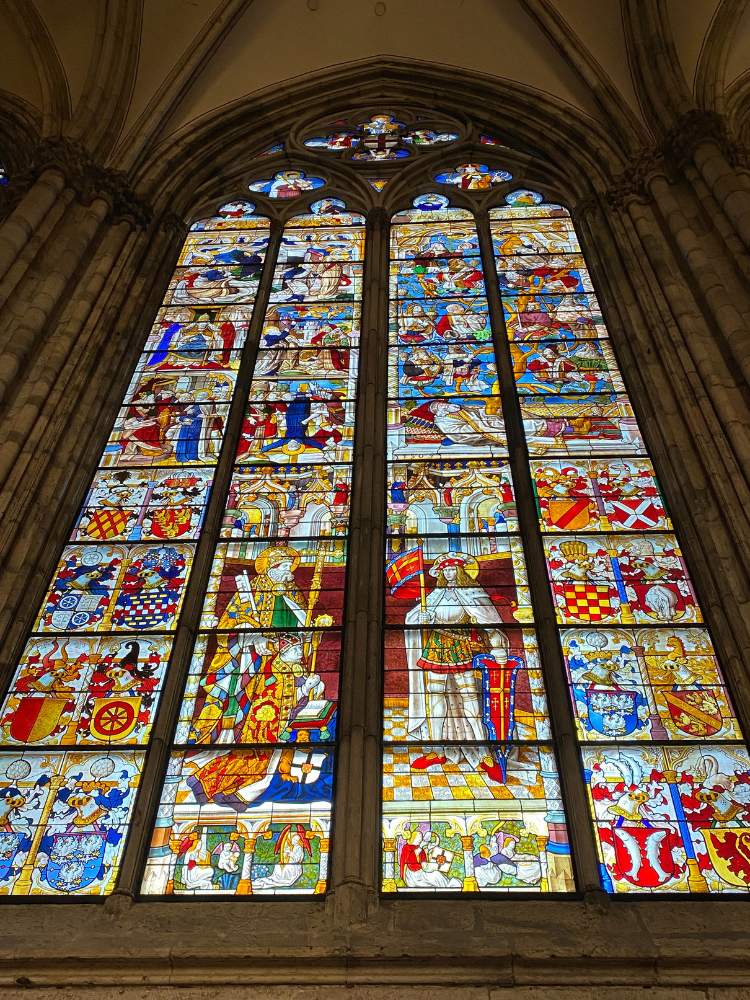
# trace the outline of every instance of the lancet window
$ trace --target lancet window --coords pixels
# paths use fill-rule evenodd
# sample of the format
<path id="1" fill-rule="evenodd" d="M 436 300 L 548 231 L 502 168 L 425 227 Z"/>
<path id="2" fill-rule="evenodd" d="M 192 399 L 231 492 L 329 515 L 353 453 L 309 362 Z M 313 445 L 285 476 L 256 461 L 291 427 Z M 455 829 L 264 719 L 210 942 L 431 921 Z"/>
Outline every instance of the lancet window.
<path id="1" fill-rule="evenodd" d="M 379 109 L 307 127 L 262 150 L 250 188 L 261 207 L 235 199 L 191 227 L 82 505 L 13 671 L 0 708 L 0 896 L 101 897 L 122 886 L 145 897 L 290 897 L 325 894 L 347 805 L 333 782 L 352 746 L 338 745 L 348 685 L 360 683 L 349 624 L 368 611 L 347 573 L 348 550 L 365 503 L 356 476 L 385 430 L 385 461 L 371 470 L 387 515 L 356 539 L 382 566 L 382 658 L 367 669 L 382 676 L 382 745 L 361 812 L 374 831 L 381 808 L 378 887 L 390 898 L 453 894 L 563 896 L 580 890 L 584 852 L 607 893 L 742 894 L 750 885 L 743 838 L 750 819 L 750 760 L 727 685 L 615 355 L 568 210 L 514 184 L 501 138 L 477 132 L 469 143 L 460 123 Z M 358 385 L 359 357 L 369 345 L 384 363 Z M 451 160 L 443 151 L 467 140 Z"/>

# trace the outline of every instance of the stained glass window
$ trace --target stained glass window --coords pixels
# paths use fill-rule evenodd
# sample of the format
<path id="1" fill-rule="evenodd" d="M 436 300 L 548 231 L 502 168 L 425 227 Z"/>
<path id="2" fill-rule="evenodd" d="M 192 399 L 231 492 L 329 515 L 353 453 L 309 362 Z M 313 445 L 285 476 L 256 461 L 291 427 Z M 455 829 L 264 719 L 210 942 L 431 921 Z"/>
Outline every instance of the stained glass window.
<path id="1" fill-rule="evenodd" d="M 445 199 L 417 198 L 414 209 L 395 215 L 391 231 L 387 507 L 383 788 L 383 888 L 385 892 L 567 891 L 574 885 L 544 689 L 515 503 L 476 225 L 470 212 L 447 207 Z"/>
<path id="2" fill-rule="evenodd" d="M 465 191 L 478 191 L 487 190 L 495 186 L 511 180 L 512 175 L 505 170 L 491 168 L 485 164 L 479 163 L 464 163 L 446 171 L 436 174 L 435 180 L 441 183 L 455 186 Z"/>
<path id="3" fill-rule="evenodd" d="M 507 331 L 552 595 L 556 612 L 605 888 L 613 893 L 691 893 L 748 891 L 750 876 L 743 844 L 750 800 L 750 761 L 701 610 L 613 353 L 569 213 L 526 189 L 506 196 L 507 206 L 490 210 L 492 236 Z"/>
<path id="4" fill-rule="evenodd" d="M 0 893 L 16 895 L 102 895 L 114 888 L 129 822 L 212 484 L 268 241 L 269 223 L 244 202 L 223 207 L 216 218 L 198 223 L 185 241 L 175 273 L 142 354 L 80 513 L 71 532 L 0 711 L 0 798 L 5 816 L 0 867 Z"/>
<path id="5" fill-rule="evenodd" d="M 286 170 L 277 173 L 270 178 L 255 180 L 248 185 L 250 191 L 265 194 L 272 199 L 286 199 L 295 198 L 306 192 L 311 191 L 323 186 L 326 182 L 323 178 L 316 176 L 308 176 L 303 170 Z"/>
<path id="6" fill-rule="evenodd" d="M 423 123 L 410 125 L 388 112 L 371 115 L 367 120 L 357 122 L 333 121 L 322 128 L 323 134 L 309 136 L 304 142 L 305 147 L 336 153 L 349 151 L 353 162 L 389 161 L 407 158 L 413 149 L 426 148 L 452 143 L 459 138 L 458 133 L 437 127 L 428 127 Z"/>
<path id="7" fill-rule="evenodd" d="M 319 895 L 329 890 L 334 775 L 352 770 L 344 714 L 360 675 L 343 652 L 344 625 L 366 610 L 347 576 L 351 521 L 366 502 L 356 468 L 373 452 L 372 425 L 385 435 L 386 457 L 372 474 L 387 517 L 357 542 L 383 558 L 382 663 L 382 710 L 380 889 L 389 896 L 570 894 L 598 859 L 602 887 L 611 894 L 732 894 L 749 889 L 750 757 L 700 604 L 616 358 L 570 214 L 494 165 L 449 159 L 451 142 L 465 141 L 465 159 L 506 149 L 501 139 L 440 117 L 379 109 L 357 112 L 268 142 L 245 181 L 264 209 L 238 197 L 192 225 L 73 525 L 0 704 L 0 896 L 104 896 L 119 884 L 146 897 L 269 898 Z M 425 156 L 432 189 L 402 201 L 401 170 Z M 337 177 L 348 172 L 363 203 L 389 203 L 365 219 L 328 176 L 333 159 Z M 374 765 L 361 814 L 376 815 Z M 357 385 L 360 350 L 368 352 L 361 400 Z M 282 153 L 290 165 L 278 170 L 263 158 Z M 356 406 L 370 417 L 355 435 Z"/>
<path id="8" fill-rule="evenodd" d="M 326 891 L 346 558 L 365 232 L 363 217 L 347 213 L 342 201 L 327 199 L 313 205 L 310 214 L 294 217 L 283 231 L 249 391 L 231 479 L 152 844 L 143 881 L 145 894 L 272 895 Z"/>

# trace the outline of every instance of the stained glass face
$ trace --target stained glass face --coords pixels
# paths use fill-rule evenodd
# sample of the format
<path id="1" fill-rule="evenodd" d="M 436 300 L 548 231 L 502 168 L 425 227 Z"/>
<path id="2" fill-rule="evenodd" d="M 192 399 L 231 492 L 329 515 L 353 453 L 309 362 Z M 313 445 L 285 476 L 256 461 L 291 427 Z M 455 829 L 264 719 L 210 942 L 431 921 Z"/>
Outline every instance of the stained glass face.
<path id="1" fill-rule="evenodd" d="M 143 752 L 97 752 L 15 750 L 0 752 L 0 800 L 4 816 L 0 870 L 0 894 L 19 897 L 47 895 L 60 897 L 105 895 L 111 892 L 116 884 L 124 843 L 143 764 Z"/>
<path id="2" fill-rule="evenodd" d="M 284 231 L 249 390 L 214 558 L 176 728 L 173 753 L 142 885 L 145 894 L 292 895 L 326 892 L 327 873 L 352 471 L 352 457 L 365 231 L 362 217 L 350 212 L 340 199 L 323 199 L 311 205 L 309 214 L 294 217 Z"/>
<path id="3" fill-rule="evenodd" d="M 482 625 L 531 621 L 532 613 L 520 540 L 515 537 L 466 537 L 451 535 L 450 539 L 443 537 L 424 537 L 415 546 L 389 541 L 386 566 L 386 623 L 395 625 L 436 626 L 434 640 L 441 642 L 442 628 L 469 622 L 475 625 Z"/>
<path id="4" fill-rule="evenodd" d="M 393 302 L 390 307 L 390 340 L 404 345 L 423 344 L 449 344 L 463 342 L 474 344 L 490 344 L 492 337 L 486 300 L 482 297 L 452 297 L 448 299 L 436 299 L 422 298 Z"/>
<path id="5" fill-rule="evenodd" d="M 248 186 L 249 190 L 265 194 L 272 199 L 288 199 L 295 198 L 309 191 L 322 187 L 326 183 L 323 178 L 316 176 L 309 176 L 302 170 L 285 170 L 275 174 L 270 178 L 253 181 Z"/>
<path id="6" fill-rule="evenodd" d="M 161 400 L 151 404 L 133 403 L 120 411 L 102 459 L 102 465 L 109 468 L 203 465 L 214 466 L 217 460 L 224 432 L 229 407 L 226 403 L 193 402 L 186 399 L 174 402 Z M 184 396 L 189 397 L 190 393 L 185 391 Z"/>
<path id="7" fill-rule="evenodd" d="M 267 248 L 268 236 L 266 232 L 216 232 L 209 231 L 189 234 L 183 246 L 178 259 L 178 265 L 193 267 L 206 267 L 231 265 L 237 267 L 262 267 L 263 256 Z"/>
<path id="8" fill-rule="evenodd" d="M 362 265 L 342 263 L 335 260 L 312 258 L 302 263 L 285 262 L 278 265 L 275 272 L 270 301 L 274 303 L 293 303 L 346 302 L 357 301 L 361 297 Z"/>
<path id="9" fill-rule="evenodd" d="M 451 170 L 436 174 L 434 179 L 440 183 L 452 185 L 467 191 L 478 191 L 487 190 L 494 186 L 511 180 L 512 175 L 505 170 L 492 168 L 485 164 L 477 163 L 465 163 L 457 166 Z"/>
<path id="10" fill-rule="evenodd" d="M 750 885 L 745 834 L 750 759 L 707 631 L 702 626 L 702 613 L 615 359 L 568 212 L 560 206 L 546 204 L 537 192 L 518 190 L 505 197 L 509 207 L 490 211 L 497 270 L 547 566 L 597 842 L 603 888 L 612 893 L 722 893 L 746 891 Z"/>
<path id="11" fill-rule="evenodd" d="M 206 267 L 190 266 L 176 269 L 170 283 L 165 301 L 166 305 L 195 306 L 236 303 L 247 304 L 253 302 L 256 294 L 261 269 L 261 265 L 233 265 L 229 264 Z"/>
<path id="12" fill-rule="evenodd" d="M 224 204 L 215 217 L 195 222 L 183 246 L 176 271 L 134 371 L 105 449 L 0 707 L 0 798 L 6 805 L 0 857 L 0 895 L 105 895 L 114 889 L 138 784 L 167 673 L 204 519 L 267 247 L 269 225 L 247 201 Z"/>
<path id="13" fill-rule="evenodd" d="M 312 397 L 299 385 L 289 401 L 253 402 L 249 404 L 243 423 L 236 461 L 244 464 L 262 461 L 280 465 L 294 465 L 300 463 L 335 463 L 351 461 L 355 405 L 353 400 L 345 401 Z"/>
<path id="14" fill-rule="evenodd" d="M 278 303 L 268 309 L 263 327 L 260 346 L 262 350 L 294 351 L 299 348 L 307 349 L 303 355 L 298 355 L 307 365 L 322 348 L 345 348 L 358 346 L 359 337 L 359 306 L 352 303 L 335 302 L 304 304 L 295 301 Z"/>
<path id="15" fill-rule="evenodd" d="M 164 794 L 141 889 L 146 894 L 201 895 L 265 895 L 324 893 L 327 877 L 333 773 L 333 754 L 317 747 L 267 747 L 251 749 L 234 748 L 186 750 L 174 754 L 168 769 Z"/>
<path id="16" fill-rule="evenodd" d="M 565 342 L 586 339 L 606 338 L 607 334 L 599 307 L 593 295 L 579 294 L 542 295 L 535 293 L 529 295 L 503 297 L 503 304 L 505 323 L 509 339 L 517 341 L 557 340 Z"/>
<path id="17" fill-rule="evenodd" d="M 263 230 L 268 230 L 268 220 L 256 214 L 255 205 L 249 201 L 237 200 L 222 205 L 217 211 L 215 216 L 199 220 L 191 226 L 191 232 L 209 230 L 221 230 L 225 229 L 236 230 L 256 229 Z"/>
<path id="18" fill-rule="evenodd" d="M 235 367 L 233 362 L 244 344 L 252 311 L 252 306 L 183 306 L 160 310 L 138 366 L 143 370 L 217 370 Z"/>

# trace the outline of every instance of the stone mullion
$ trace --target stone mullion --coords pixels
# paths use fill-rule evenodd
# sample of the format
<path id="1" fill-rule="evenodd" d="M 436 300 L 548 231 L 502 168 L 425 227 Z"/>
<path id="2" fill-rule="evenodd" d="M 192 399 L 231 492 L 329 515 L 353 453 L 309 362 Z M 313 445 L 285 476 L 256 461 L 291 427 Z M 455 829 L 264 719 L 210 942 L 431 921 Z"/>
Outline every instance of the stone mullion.
<path id="1" fill-rule="evenodd" d="M 82 360 L 68 396 L 62 396 L 45 419 L 43 433 L 24 448 L 25 470 L 7 481 L 3 499 L 2 525 L 12 527 L 2 552 L 3 574 L 0 580 L 0 635 L 5 634 L 5 652 L 13 667 L 37 607 L 49 583 L 49 578 L 108 435 L 141 346 L 141 338 L 132 336 L 132 330 L 142 328 L 144 310 L 150 320 L 159 305 L 176 257 L 174 240 L 166 231 L 140 233 L 131 275 L 125 275 L 120 292 L 94 326 L 86 360 Z"/>
<path id="2" fill-rule="evenodd" d="M 219 539 L 229 487 L 255 365 L 263 322 L 271 290 L 274 268 L 281 240 L 282 225 L 275 222 L 271 227 L 264 267 L 255 300 L 226 425 L 220 454 L 215 468 L 211 493 L 196 550 L 156 717 L 152 731 L 116 890 L 118 894 L 134 895 L 138 892 L 139 882 L 164 781 L 186 679 L 189 669 L 217 543 Z"/>
<path id="3" fill-rule="evenodd" d="M 15 264 L 23 250 L 42 224 L 62 194 L 65 184 L 64 176 L 60 171 L 49 169 L 43 173 L 4 220 L 0 229 L 0 276 L 4 280 L 9 269 Z"/>
<path id="4" fill-rule="evenodd" d="M 582 776 L 580 755 L 553 603 L 531 481 L 529 458 L 500 293 L 488 213 L 482 209 L 476 215 L 502 407 L 517 509 L 518 523 L 524 551 L 540 657 L 560 778 L 573 863 L 579 890 L 601 893 L 598 859 Z"/>
<path id="5" fill-rule="evenodd" d="M 596 211 L 577 217 L 576 223 L 589 238 L 586 243 L 596 281 L 603 294 L 608 328 L 627 383 L 635 390 L 631 398 L 659 478 L 678 526 L 678 534 L 706 616 L 745 731 L 750 731 L 750 663 L 744 662 L 740 651 L 750 649 L 750 636 L 745 622 L 750 620 L 747 598 L 747 582 L 741 548 L 746 507 L 732 490 L 731 481 L 737 478 L 721 461 L 721 443 L 696 427 L 696 403 L 685 398 L 685 376 L 675 364 L 675 346 L 663 343 L 663 324 L 653 312 L 651 289 L 642 277 L 635 257 L 627 254 L 615 215 Z"/>
<path id="6" fill-rule="evenodd" d="M 722 249 L 714 245 L 715 241 L 709 233 L 700 234 L 692 220 L 688 219 L 679 200 L 679 194 L 663 175 L 657 174 L 648 179 L 648 187 L 653 197 L 653 203 L 686 267 L 695 279 L 695 291 L 698 298 L 704 301 L 723 337 L 725 345 L 745 379 L 750 381 L 750 341 L 748 337 L 747 317 L 750 306 L 747 288 L 733 276 L 721 273 Z"/>
<path id="7" fill-rule="evenodd" d="M 2 355 L 0 359 L 0 402 L 4 401 L 15 382 L 24 370 L 26 364 L 54 311 L 58 309 L 92 247 L 101 233 L 103 222 L 109 210 L 107 202 L 99 196 L 88 207 L 74 201 L 64 214 L 44 248 L 35 261 L 32 271 L 10 297 L 3 308 L 8 321 L 3 331 Z"/>
<path id="8" fill-rule="evenodd" d="M 380 832 L 375 821 L 379 814 L 382 714 L 383 570 L 386 477 L 385 462 L 387 382 L 385 362 L 388 324 L 388 219 L 383 209 L 372 209 L 367 220 L 353 473 L 339 716 L 335 806 L 333 816 L 331 887 L 337 921 L 346 924 L 364 919 L 368 903 L 377 900 Z"/>

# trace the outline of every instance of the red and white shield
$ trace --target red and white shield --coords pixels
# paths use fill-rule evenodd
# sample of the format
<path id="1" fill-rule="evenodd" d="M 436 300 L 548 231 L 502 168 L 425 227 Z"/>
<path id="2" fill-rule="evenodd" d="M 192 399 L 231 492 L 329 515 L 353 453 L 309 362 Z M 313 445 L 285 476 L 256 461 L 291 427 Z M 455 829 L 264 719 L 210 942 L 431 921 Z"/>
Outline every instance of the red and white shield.
<path id="1" fill-rule="evenodd" d="M 615 853 L 615 864 L 612 871 L 615 876 L 641 888 L 658 888 L 683 872 L 684 866 L 675 859 L 673 850 L 676 845 L 675 833 L 669 827 L 651 828 L 632 826 L 617 826 L 611 828 L 611 843 Z"/>
<path id="2" fill-rule="evenodd" d="M 631 530 L 647 530 L 661 526 L 664 511 L 650 498 L 644 499 L 626 499 L 610 501 L 609 519 L 612 524 Z"/>

